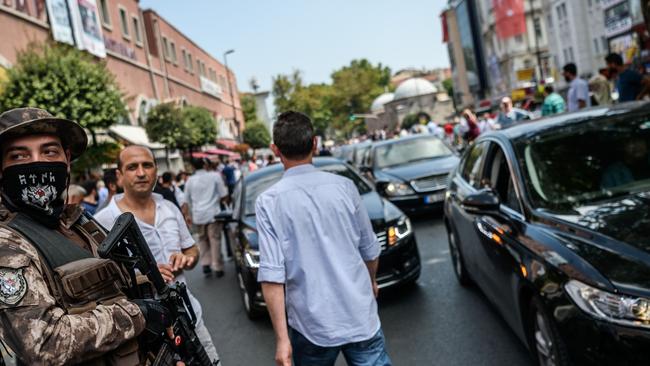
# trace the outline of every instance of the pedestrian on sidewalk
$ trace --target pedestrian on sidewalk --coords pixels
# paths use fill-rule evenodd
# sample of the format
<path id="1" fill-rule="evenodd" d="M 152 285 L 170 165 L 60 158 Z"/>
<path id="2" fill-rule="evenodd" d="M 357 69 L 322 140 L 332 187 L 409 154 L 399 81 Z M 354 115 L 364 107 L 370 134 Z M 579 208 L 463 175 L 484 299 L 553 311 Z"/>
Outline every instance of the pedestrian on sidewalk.
<path id="1" fill-rule="evenodd" d="M 563 113 L 566 109 L 564 100 L 559 94 L 555 92 L 553 86 L 549 85 L 545 85 L 544 94 L 545 98 L 542 107 L 542 116 L 547 116 L 560 113 Z"/>
<path id="2" fill-rule="evenodd" d="M 98 212 L 107 207 L 113 197 L 118 193 L 122 193 L 120 188 L 118 186 L 116 174 L 115 169 L 109 169 L 104 172 L 103 179 L 105 186 L 108 190 L 108 194 L 106 198 L 103 202 L 98 205 L 96 212 Z"/>
<path id="3" fill-rule="evenodd" d="M 273 128 L 273 151 L 280 159 L 285 169 L 284 178 L 260 195 L 256 202 L 256 212 L 260 251 L 260 264 L 258 276 L 276 335 L 276 364 L 282 366 L 301 365 L 333 365 L 341 351 L 349 365 L 390 365 L 378 314 L 376 298 L 378 291 L 376 276 L 380 247 L 369 218 L 356 187 L 351 180 L 337 175 L 320 171 L 312 165 L 312 157 L 316 151 L 316 140 L 311 120 L 304 114 L 290 111 L 281 114 Z"/>
<path id="4" fill-rule="evenodd" d="M 520 110 L 514 108 L 512 99 L 509 97 L 504 97 L 501 101 L 500 108 L 500 112 L 497 118 L 497 122 L 500 129 L 507 128 L 520 121 L 525 120 L 531 118 Z"/>
<path id="5" fill-rule="evenodd" d="M 631 68 L 624 65 L 622 57 L 616 53 L 610 53 L 605 59 L 606 62 L 609 69 L 610 78 L 616 78 L 616 87 L 619 95 L 618 102 L 627 102 L 641 99 L 650 92 L 650 78 L 644 76 Z"/>
<path id="6" fill-rule="evenodd" d="M 96 213 L 98 205 L 97 180 L 88 180 L 80 184 L 86 192 L 86 194 L 81 203 L 81 205 L 85 211 L 92 215 Z"/>
<path id="7" fill-rule="evenodd" d="M 190 208 L 192 221 L 196 226 L 201 254 L 201 264 L 203 268 L 203 273 L 207 276 L 211 276 L 214 270 L 218 279 L 224 276 L 224 264 L 221 252 L 221 244 L 222 224 L 216 221 L 215 217 L 221 210 L 221 204 L 228 201 L 228 193 L 220 172 L 206 170 L 206 162 L 202 159 L 194 159 L 192 163 L 196 171 L 187 181 L 185 187 L 185 198 Z"/>
<path id="8" fill-rule="evenodd" d="M 568 63 L 563 68 L 563 75 L 567 83 L 569 83 L 569 90 L 567 96 L 567 107 L 569 112 L 574 112 L 591 106 L 591 100 L 589 94 L 589 86 L 587 82 L 577 76 L 577 66 L 573 63 Z"/>
<path id="9" fill-rule="evenodd" d="M 123 185 L 124 193 L 114 196 L 105 209 L 98 213 L 95 217 L 104 227 L 110 230 L 119 216 L 124 212 L 131 212 L 135 217 L 138 225 L 158 265 L 159 270 L 166 282 L 178 281 L 186 284 L 185 270 L 190 270 L 196 266 L 199 256 L 199 251 L 186 225 L 183 216 L 178 207 L 161 195 L 153 192 L 157 174 L 157 168 L 153 154 L 149 148 L 143 146 L 131 145 L 122 150 L 118 155 L 117 170 L 117 175 Z M 201 343 L 212 360 L 220 359 L 210 335 L 203 321 L 201 304 L 187 289 L 190 301 L 197 317 L 197 321 L 195 329 Z"/>

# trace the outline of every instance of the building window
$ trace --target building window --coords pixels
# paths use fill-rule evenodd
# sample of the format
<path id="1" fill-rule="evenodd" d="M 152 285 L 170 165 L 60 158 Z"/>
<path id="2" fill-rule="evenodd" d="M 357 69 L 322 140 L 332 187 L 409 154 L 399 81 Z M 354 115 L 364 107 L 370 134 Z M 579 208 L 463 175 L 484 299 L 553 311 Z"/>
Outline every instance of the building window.
<path id="1" fill-rule="evenodd" d="M 191 74 L 194 74 L 193 63 L 192 56 L 188 51 L 188 68 Z"/>
<path id="2" fill-rule="evenodd" d="M 604 36 L 603 35 L 601 39 L 602 43 L 602 48 L 604 53 L 607 52 L 608 52 L 609 48 L 608 41 L 607 43 L 607 38 Z"/>
<path id="3" fill-rule="evenodd" d="M 569 47 L 569 51 L 570 59 L 571 62 L 575 62 L 574 54 L 573 49 L 572 47 Z"/>
<path id="4" fill-rule="evenodd" d="M 196 69 L 200 76 L 201 75 L 202 77 L 201 70 L 201 61 L 197 59 L 196 62 L 196 67 L 197 67 Z"/>
<path id="5" fill-rule="evenodd" d="M 187 53 L 185 49 L 183 47 L 181 51 L 183 62 L 183 66 L 186 71 L 188 71 L 187 57 Z"/>
<path id="6" fill-rule="evenodd" d="M 201 68 L 200 72 L 203 77 L 207 76 L 205 67 L 205 63 L 201 62 Z"/>
<path id="7" fill-rule="evenodd" d="M 538 39 L 541 40 L 543 39 L 543 35 L 541 27 L 541 23 L 540 18 L 535 18 L 533 22 L 534 24 L 535 34 Z"/>
<path id="8" fill-rule="evenodd" d="M 110 15 L 108 7 L 107 0 L 100 0 L 99 3 L 99 9 L 100 15 L 102 22 L 103 25 L 108 28 L 111 28 L 111 22 Z"/>
<path id="9" fill-rule="evenodd" d="M 119 9 L 120 19 L 120 24 L 122 32 L 123 37 L 127 39 L 130 39 L 129 27 L 127 15 L 127 12 L 125 8 L 120 7 Z"/>
<path id="10" fill-rule="evenodd" d="M 175 43 L 172 41 L 170 41 L 170 47 L 171 59 L 174 64 L 177 64 L 177 57 Z"/>
<path id="11" fill-rule="evenodd" d="M 519 35 L 516 35 L 515 38 L 516 43 L 520 44 L 523 43 L 523 37 L 520 33 Z"/>
<path id="12" fill-rule="evenodd" d="M 136 44 L 138 45 L 142 45 L 142 37 L 139 19 L 137 16 L 133 16 L 132 19 L 133 32 L 135 39 Z"/>
<path id="13" fill-rule="evenodd" d="M 601 53 L 600 52 L 599 47 L 599 40 L 598 38 L 594 38 L 593 41 L 595 52 L 597 54 Z"/>
<path id="14" fill-rule="evenodd" d="M 162 37 L 163 43 L 163 52 L 165 60 L 170 60 L 170 50 L 169 43 L 168 39 L 164 36 Z"/>

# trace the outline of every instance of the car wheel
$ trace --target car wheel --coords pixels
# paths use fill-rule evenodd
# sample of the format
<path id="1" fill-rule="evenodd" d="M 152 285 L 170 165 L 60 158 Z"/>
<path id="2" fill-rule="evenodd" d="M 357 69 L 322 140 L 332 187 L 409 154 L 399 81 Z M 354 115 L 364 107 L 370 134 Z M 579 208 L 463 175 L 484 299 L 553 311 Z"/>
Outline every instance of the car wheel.
<path id="1" fill-rule="evenodd" d="M 453 268 L 457 278 L 460 284 L 465 287 L 469 286 L 473 283 L 465 265 L 465 263 L 458 241 L 457 237 L 452 227 L 448 227 L 448 239 Z"/>
<path id="2" fill-rule="evenodd" d="M 258 319 L 262 316 L 262 312 L 255 308 L 253 304 L 253 300 L 251 299 L 250 294 L 246 285 L 245 281 L 244 281 L 242 272 L 239 269 L 237 272 L 237 277 L 241 296 L 245 311 L 249 319 L 254 320 Z"/>
<path id="3" fill-rule="evenodd" d="M 565 345 L 553 320 L 547 313 L 541 300 L 536 296 L 531 300 L 530 309 L 529 340 L 531 343 L 531 350 L 536 361 L 539 366 L 567 366 L 570 364 L 568 352 Z"/>

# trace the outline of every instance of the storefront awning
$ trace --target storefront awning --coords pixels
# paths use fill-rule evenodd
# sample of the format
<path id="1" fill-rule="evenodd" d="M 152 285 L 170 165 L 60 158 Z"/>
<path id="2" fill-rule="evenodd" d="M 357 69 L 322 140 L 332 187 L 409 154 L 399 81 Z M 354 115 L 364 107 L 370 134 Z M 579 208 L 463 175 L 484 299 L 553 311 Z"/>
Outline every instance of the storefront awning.
<path id="1" fill-rule="evenodd" d="M 127 125 L 114 125 L 109 128 L 109 134 L 117 140 L 126 144 L 134 145 L 141 145 L 146 146 L 152 149 L 163 149 L 166 147 L 164 145 L 156 142 L 151 142 L 148 137 L 144 128 L 139 126 Z"/>
<path id="2" fill-rule="evenodd" d="M 226 139 L 218 139 L 217 142 L 218 145 L 221 145 L 227 148 L 231 149 L 238 145 L 238 142 L 234 140 Z"/>

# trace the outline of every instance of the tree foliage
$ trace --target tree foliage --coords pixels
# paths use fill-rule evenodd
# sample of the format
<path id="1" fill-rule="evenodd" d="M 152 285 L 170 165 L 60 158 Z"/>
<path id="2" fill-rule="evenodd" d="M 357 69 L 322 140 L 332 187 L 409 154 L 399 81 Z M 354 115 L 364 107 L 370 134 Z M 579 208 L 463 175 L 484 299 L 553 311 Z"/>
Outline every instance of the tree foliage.
<path id="1" fill-rule="evenodd" d="M 120 145 L 112 142 L 99 142 L 99 143 L 89 146 L 85 152 L 72 164 L 72 170 L 74 175 L 77 176 L 82 175 L 89 171 L 106 164 L 114 163 L 117 159 L 118 155 L 122 148 Z"/>
<path id="2" fill-rule="evenodd" d="M 295 70 L 291 75 L 278 75 L 273 80 L 273 95 L 276 112 L 280 113 L 290 110 L 300 111 L 312 117 L 317 135 L 326 135 L 333 127 L 341 134 L 348 135 L 354 131 L 362 131 L 366 128 L 362 119 L 350 121 L 350 114 L 363 113 L 368 111 L 373 100 L 390 87 L 390 69 L 379 64 L 375 65 L 364 59 L 352 61 L 349 65 L 343 67 L 333 72 L 331 76 L 332 80 L 330 84 L 314 84 L 304 85 L 301 73 Z"/>
<path id="3" fill-rule="evenodd" d="M 191 131 L 190 146 L 201 146 L 207 144 L 214 144 L 217 137 L 217 129 L 216 122 L 209 110 L 203 107 L 191 106 L 186 106 L 181 111 L 183 123 Z"/>
<path id="4" fill-rule="evenodd" d="M 453 80 L 450 78 L 443 80 L 442 83 L 443 86 L 448 95 L 453 98 L 454 97 L 454 93 Z"/>
<path id="5" fill-rule="evenodd" d="M 146 122 L 145 129 L 149 138 L 153 141 L 158 142 L 169 148 L 187 148 L 192 145 L 192 132 L 188 126 L 184 121 L 182 111 L 173 103 L 165 103 L 154 106 L 148 113 Z"/>
<path id="6" fill-rule="evenodd" d="M 241 94 L 241 104 L 244 117 L 246 124 L 250 123 L 259 122 L 257 118 L 257 109 L 255 97 L 251 94 Z"/>
<path id="7" fill-rule="evenodd" d="M 20 107 L 36 107 L 44 109 L 56 116 L 74 120 L 94 134 L 97 129 L 107 128 L 126 116 L 127 110 L 114 75 L 107 70 L 105 61 L 97 61 L 90 55 L 67 45 L 42 43 L 30 43 L 24 51 L 19 52 L 15 66 L 8 70 L 7 79 L 0 88 L 0 109 L 5 110 Z"/>
<path id="8" fill-rule="evenodd" d="M 268 147 L 271 141 L 271 137 L 269 132 L 265 125 L 259 122 L 248 124 L 243 132 L 243 138 L 244 142 L 250 146 L 251 148 L 256 149 Z"/>

